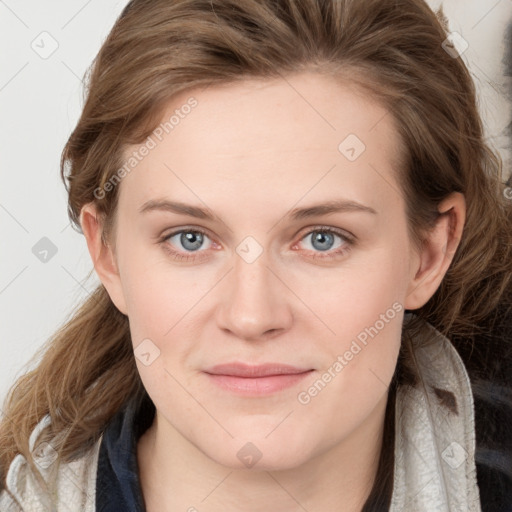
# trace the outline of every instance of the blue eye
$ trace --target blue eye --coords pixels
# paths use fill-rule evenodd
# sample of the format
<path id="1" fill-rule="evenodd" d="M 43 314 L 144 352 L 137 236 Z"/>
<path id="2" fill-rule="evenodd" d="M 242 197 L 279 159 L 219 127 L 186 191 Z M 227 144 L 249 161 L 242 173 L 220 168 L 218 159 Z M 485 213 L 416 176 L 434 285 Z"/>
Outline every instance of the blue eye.
<path id="1" fill-rule="evenodd" d="M 309 231 L 299 239 L 301 240 L 311 239 L 310 245 L 314 248 L 307 251 L 314 253 L 310 256 L 314 259 L 333 259 L 345 254 L 354 244 L 354 239 L 346 234 L 335 228 L 321 226 Z M 160 240 L 166 250 L 175 260 L 184 261 L 196 260 L 198 257 L 202 257 L 205 252 L 200 250 L 204 245 L 205 239 L 211 240 L 208 235 L 204 230 L 197 228 L 189 228 L 172 232 Z M 336 238 L 340 238 L 341 242 L 333 251 L 333 245 Z M 176 250 L 171 247 L 179 244 L 184 249 Z M 174 237 L 177 237 L 177 241 L 171 242 Z M 205 249 L 209 249 L 213 244 L 210 240 L 210 246 Z M 293 247 L 297 247 L 296 243 Z"/>
<path id="2" fill-rule="evenodd" d="M 203 243 L 205 235 L 204 233 L 197 231 L 181 231 L 170 237 L 169 239 L 179 235 L 179 242 L 186 250 L 195 251 L 200 248 Z"/>
<path id="3" fill-rule="evenodd" d="M 314 231 L 305 236 L 306 239 L 311 238 L 311 245 L 320 251 L 326 251 L 331 249 L 334 242 L 335 236 L 340 236 L 326 230 L 317 230 L 319 231 Z"/>
<path id="4" fill-rule="evenodd" d="M 310 244 L 313 248 L 311 257 L 314 259 L 322 259 L 327 260 L 342 256 L 347 252 L 348 252 L 355 242 L 353 237 L 346 234 L 337 229 L 329 227 L 317 227 L 307 233 L 301 240 L 311 240 Z M 332 247 L 336 237 L 342 241 L 333 251 Z M 296 243 L 293 247 L 297 247 Z"/>
<path id="5" fill-rule="evenodd" d="M 164 245 L 165 250 L 175 259 L 180 261 L 187 260 L 185 261 L 196 259 L 196 254 L 187 254 L 187 251 L 198 252 L 198 250 L 204 242 L 204 238 L 208 236 L 206 232 L 197 228 L 192 229 L 184 229 L 177 231 L 165 236 L 161 241 Z M 169 240 L 179 235 L 179 242 L 185 250 L 185 253 L 176 251 L 170 247 Z"/>

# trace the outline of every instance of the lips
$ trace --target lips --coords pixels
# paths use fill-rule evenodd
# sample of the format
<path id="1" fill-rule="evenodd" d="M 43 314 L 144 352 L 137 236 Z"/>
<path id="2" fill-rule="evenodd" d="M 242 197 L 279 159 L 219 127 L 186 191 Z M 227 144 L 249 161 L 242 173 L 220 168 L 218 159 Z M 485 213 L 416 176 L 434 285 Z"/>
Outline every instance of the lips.
<path id="1" fill-rule="evenodd" d="M 312 370 L 308 368 L 303 368 L 277 363 L 268 363 L 260 365 L 250 365 L 243 363 L 229 363 L 225 364 L 217 365 L 209 369 L 205 370 L 205 372 L 213 375 L 224 375 L 245 378 L 255 378 L 279 375 L 291 375 L 300 374 Z"/>
<path id="2" fill-rule="evenodd" d="M 258 365 L 250 365 L 243 363 L 234 362 L 215 366 L 203 371 L 209 380 L 223 390 L 235 394 L 253 397 L 272 394 L 282 391 L 287 388 L 295 386 L 315 370 L 276 363 L 269 363 Z"/>

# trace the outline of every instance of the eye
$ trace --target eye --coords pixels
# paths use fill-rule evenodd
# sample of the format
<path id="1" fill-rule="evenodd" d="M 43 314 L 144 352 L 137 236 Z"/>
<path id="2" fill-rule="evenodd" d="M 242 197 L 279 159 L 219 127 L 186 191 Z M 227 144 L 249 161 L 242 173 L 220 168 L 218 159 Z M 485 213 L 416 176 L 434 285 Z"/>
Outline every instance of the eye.
<path id="1" fill-rule="evenodd" d="M 166 235 L 161 241 L 163 244 L 165 249 L 177 260 L 188 260 L 196 258 L 195 254 L 185 254 L 188 252 L 204 252 L 199 250 L 204 243 L 205 238 L 209 238 L 206 232 L 198 228 L 192 229 L 182 229 Z M 179 246 L 180 252 L 179 252 L 171 248 L 170 245 L 181 245 L 182 249 Z M 174 242 L 171 239 L 176 238 Z"/>
<path id="2" fill-rule="evenodd" d="M 166 235 L 159 241 L 174 260 L 185 261 L 196 260 L 204 256 L 205 250 L 201 251 L 200 249 L 219 248 L 220 246 L 211 240 L 209 236 L 203 229 L 197 228 L 183 228 Z M 307 232 L 299 241 L 309 240 L 312 249 L 308 249 L 313 259 L 332 259 L 344 255 L 355 244 L 355 239 L 342 231 L 331 227 L 319 226 Z M 208 246 L 204 248 L 205 238 L 211 241 Z M 333 250 L 336 238 L 340 239 L 341 243 L 338 243 Z M 298 247 L 297 243 L 292 246 L 293 250 Z M 178 250 L 172 248 L 177 246 Z"/>
<path id="3" fill-rule="evenodd" d="M 349 251 L 354 244 L 354 238 L 335 228 L 321 226 L 307 232 L 307 234 L 300 239 L 308 241 L 312 249 L 308 249 L 315 253 L 312 255 L 313 259 L 331 259 L 342 255 Z M 333 250 L 336 238 L 340 239 L 341 243 L 336 244 Z M 297 247 L 296 243 L 293 248 Z"/>

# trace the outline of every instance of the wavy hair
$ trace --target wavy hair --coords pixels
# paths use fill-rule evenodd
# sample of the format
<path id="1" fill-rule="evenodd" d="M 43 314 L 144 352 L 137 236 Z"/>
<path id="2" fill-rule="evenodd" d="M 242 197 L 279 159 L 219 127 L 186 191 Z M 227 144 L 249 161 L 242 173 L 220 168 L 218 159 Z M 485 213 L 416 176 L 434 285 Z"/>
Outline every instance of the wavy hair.
<path id="1" fill-rule="evenodd" d="M 404 197 L 410 238 L 418 248 L 436 221 L 438 204 L 454 190 L 465 194 L 466 220 L 460 243 L 442 283 L 430 300 L 418 310 L 403 339 L 411 337 L 422 321 L 427 321 L 452 340 L 467 366 L 476 400 L 478 482 L 512 479 L 511 459 L 512 443 L 504 429 L 512 420 L 510 363 L 511 345 L 512 205 L 503 181 L 501 156 L 485 141 L 473 79 L 461 57 L 454 58 L 442 48 L 449 31 L 441 10 L 436 13 L 422 0 L 132 0 L 120 15 L 88 71 L 84 106 L 79 120 L 62 153 L 61 172 L 68 194 L 68 215 L 80 233 L 79 214 L 85 204 L 94 202 L 104 222 L 103 243 L 111 243 L 118 196 L 118 186 L 99 198 L 95 191 L 113 177 L 122 166 L 124 150 L 131 144 L 143 142 L 156 127 L 164 106 L 180 91 L 252 78 L 267 80 L 306 70 L 326 74 L 355 84 L 381 103 L 393 117 L 402 143 L 402 162 L 396 173 Z M 52 420 L 41 436 L 42 441 L 58 437 L 52 444 L 64 462 L 79 457 L 98 440 L 109 422 L 127 400 L 145 393 L 135 364 L 127 317 L 117 310 L 102 284 L 43 346 L 37 367 L 17 380 L 6 399 L 0 430 L 0 485 L 4 487 L 7 470 L 17 452 L 23 454 L 37 473 L 28 448 L 29 433 L 47 413 Z M 388 399 L 383 444 L 375 483 L 363 511 L 385 510 L 389 505 L 392 491 L 394 398 L 397 386 L 415 379 L 409 343 L 403 343 Z M 488 426 L 498 418 L 504 426 Z"/>

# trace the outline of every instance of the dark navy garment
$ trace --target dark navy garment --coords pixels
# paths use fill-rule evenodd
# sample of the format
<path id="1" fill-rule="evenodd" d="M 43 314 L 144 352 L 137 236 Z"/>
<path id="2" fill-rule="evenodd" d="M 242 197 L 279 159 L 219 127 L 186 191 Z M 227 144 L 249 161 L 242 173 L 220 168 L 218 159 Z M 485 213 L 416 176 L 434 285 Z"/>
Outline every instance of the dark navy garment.
<path id="1" fill-rule="evenodd" d="M 112 419 L 105 431 L 100 446 L 96 482 L 96 512 L 145 512 L 144 502 L 139 479 L 137 456 L 137 441 L 153 422 L 155 411 L 154 405 L 147 394 L 141 399 L 135 399 L 128 402 Z"/>

